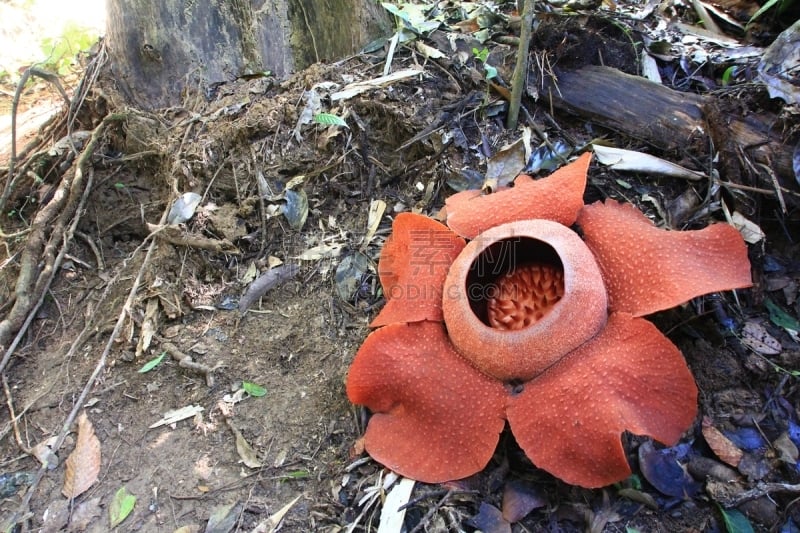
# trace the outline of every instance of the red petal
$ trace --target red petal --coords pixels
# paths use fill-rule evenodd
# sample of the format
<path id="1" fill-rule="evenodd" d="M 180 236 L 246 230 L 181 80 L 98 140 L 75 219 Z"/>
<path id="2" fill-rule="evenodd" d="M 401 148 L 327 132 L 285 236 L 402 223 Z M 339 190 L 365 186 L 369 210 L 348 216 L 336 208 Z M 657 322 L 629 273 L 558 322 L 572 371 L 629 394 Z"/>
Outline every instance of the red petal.
<path id="1" fill-rule="evenodd" d="M 487 229 L 508 222 L 535 219 L 547 219 L 569 226 L 575 222 L 577 215 L 583 204 L 583 196 L 591 153 L 586 153 L 575 161 L 559 169 L 548 177 L 536 180 L 524 175 L 517 177 L 512 188 L 502 190 L 493 194 L 484 195 L 479 191 L 463 191 L 446 199 L 447 226 L 463 237 L 471 239 Z"/>
<path id="2" fill-rule="evenodd" d="M 619 435 L 626 430 L 639 435 L 648 435 L 666 444 L 674 444 L 695 418 L 697 390 L 692 377 L 679 350 L 648 321 L 623 313 L 611 314 L 605 330 L 534 380 L 525 384 L 523 392 L 514 398 L 507 412 L 512 432 L 529 458 L 539 467 L 569 483 L 586 487 L 600 487 L 626 478 L 631 473 Z"/>
<path id="3" fill-rule="evenodd" d="M 347 381 L 347 395 L 353 403 L 364 405 L 373 411 L 365 436 L 366 449 L 375 460 L 406 477 L 429 483 L 435 483 L 464 478 L 481 470 L 491 459 L 504 425 L 505 392 L 502 384 L 485 376 L 471 366 L 456 353 L 448 341 L 443 325 L 431 321 L 390 325 L 373 332 L 361 347 L 350 369 Z"/>
<path id="4" fill-rule="evenodd" d="M 726 224 L 714 224 L 704 229 L 695 231 L 672 231 L 656 228 L 651 221 L 632 205 L 610 200 L 588 205 L 579 213 L 578 222 L 584 234 L 584 240 L 597 258 L 608 290 L 610 310 L 627 312 L 639 316 L 670 308 L 703 294 L 752 286 L 750 265 L 745 244 L 737 230 Z"/>
<path id="5" fill-rule="evenodd" d="M 397 216 L 393 224 L 392 233 L 384 245 L 378 267 L 380 279 L 387 303 L 370 325 L 375 328 L 389 324 L 427 320 L 442 321 L 442 295 L 444 282 L 451 264 L 465 246 L 465 242 L 445 226 L 425 216 L 409 213 L 402 213 Z"/>

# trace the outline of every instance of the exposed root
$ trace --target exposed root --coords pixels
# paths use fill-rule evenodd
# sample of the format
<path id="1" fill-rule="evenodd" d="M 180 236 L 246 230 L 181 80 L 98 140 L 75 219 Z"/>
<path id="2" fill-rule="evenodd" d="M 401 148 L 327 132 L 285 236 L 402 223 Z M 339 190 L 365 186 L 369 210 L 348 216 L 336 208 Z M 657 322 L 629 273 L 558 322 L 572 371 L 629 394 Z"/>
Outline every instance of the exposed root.
<path id="1" fill-rule="evenodd" d="M 20 271 L 14 291 L 14 304 L 0 324 L 0 347 L 5 348 L 6 352 L 0 364 L 0 373 L 4 368 L 43 300 L 59 268 L 73 236 L 92 186 L 93 172 L 89 163 L 96 147 L 110 125 L 125 120 L 127 114 L 114 114 L 106 117 L 94 131 L 90 140 L 78 159 L 73 176 L 65 174 L 51 201 L 35 215 L 20 261 Z"/>

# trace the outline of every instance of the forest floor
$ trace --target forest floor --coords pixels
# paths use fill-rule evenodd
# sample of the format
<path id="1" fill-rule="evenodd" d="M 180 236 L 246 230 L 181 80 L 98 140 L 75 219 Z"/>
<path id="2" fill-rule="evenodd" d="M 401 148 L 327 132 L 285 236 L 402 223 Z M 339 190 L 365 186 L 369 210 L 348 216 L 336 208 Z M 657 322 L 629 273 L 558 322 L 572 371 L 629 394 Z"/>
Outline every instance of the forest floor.
<path id="1" fill-rule="evenodd" d="M 395 214 L 410 210 L 434 215 L 457 188 L 480 186 L 489 160 L 522 137 L 521 130 L 506 130 L 504 94 L 488 84 L 481 49 L 502 80 L 511 80 L 516 48 L 507 12 L 499 10 L 483 44 L 471 34 L 443 27 L 421 42 L 446 52 L 433 60 L 413 41 L 399 47 L 390 64 L 393 73 L 415 68 L 418 73 L 339 100 L 330 96 L 353 82 L 381 77 L 387 60 L 385 48 L 331 65 L 315 65 L 282 82 L 269 78 L 241 79 L 217 89 L 210 99 L 188 93 L 184 106 L 157 113 L 128 110 L 114 93 L 96 54 L 74 96 L 84 98 L 73 129 L 103 134 L 74 138 L 90 159 L 67 160 L 69 149 L 51 152 L 65 110 L 52 121 L 39 145 L 15 163 L 26 169 L 4 207 L 1 225 L 6 235 L 25 231 L 82 163 L 89 194 L 73 232 L 65 230 L 67 246 L 43 300 L 2 371 L 4 388 L 0 425 L 0 522 L 13 516 L 28 531 L 106 531 L 119 510 L 114 502 L 123 488 L 137 500 L 118 531 L 273 531 L 375 531 L 393 476 L 357 449 L 369 413 L 348 401 L 343 388 L 348 368 L 382 302 L 375 268 Z M 676 448 L 651 452 L 649 439 L 624 435 L 634 475 L 623 483 L 592 490 L 571 486 L 532 466 L 506 432 L 490 464 L 473 478 L 447 485 L 416 484 L 405 517 L 406 531 L 748 531 L 797 531 L 800 526 L 799 412 L 800 346 L 797 336 L 800 222 L 796 182 L 783 206 L 757 183 L 759 192 L 712 191 L 715 207 L 674 229 L 696 228 L 723 218 L 719 194 L 766 234 L 750 246 L 755 288 L 703 298 L 651 318 L 684 353 L 700 390 L 698 418 Z M 588 14 L 542 15 L 531 55 L 565 67 L 614 62 L 635 73 L 639 66 L 639 38 L 665 20 L 692 19 L 691 11 L 675 7 L 639 20 L 601 9 Z M 578 151 L 595 138 L 704 170 L 715 165 L 714 153 L 661 150 L 535 99 L 535 82 L 527 90 L 520 126 L 536 125 L 532 147 L 559 144 Z M 686 197 L 707 198 L 708 183 L 619 172 L 592 162 L 585 202 L 607 197 L 633 202 L 661 226 L 678 213 Z M 658 60 L 668 85 L 702 93 L 717 89 L 726 66 L 678 54 Z M 797 116 L 754 81 L 742 79 L 737 91 L 739 114 L 775 113 L 786 144 L 798 142 Z M 9 318 L 28 235 L 5 238 L 0 253 L 0 316 Z M 151 234 L 182 193 L 199 194 L 197 209 L 186 223 Z M 303 110 L 344 118 L 348 127 L 303 121 Z M 281 273 L 258 295 L 250 292 L 256 277 Z M 72 500 L 64 497 L 84 475 L 92 482 Z M 742 454 L 735 468 L 719 442 Z"/>

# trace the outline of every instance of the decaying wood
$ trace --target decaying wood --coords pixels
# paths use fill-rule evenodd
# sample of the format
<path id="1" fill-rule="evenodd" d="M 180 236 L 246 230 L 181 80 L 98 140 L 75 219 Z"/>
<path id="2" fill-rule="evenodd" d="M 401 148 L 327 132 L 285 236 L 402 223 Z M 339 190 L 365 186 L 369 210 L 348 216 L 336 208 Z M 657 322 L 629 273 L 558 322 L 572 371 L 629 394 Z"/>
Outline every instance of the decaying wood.
<path id="1" fill-rule="evenodd" d="M 713 155 L 712 148 L 721 154 L 719 168 L 724 178 L 729 181 L 775 190 L 775 186 L 770 176 L 751 167 L 744 159 L 749 159 L 752 165 L 763 165 L 771 170 L 778 179 L 780 186 L 790 191 L 798 191 L 792 168 L 792 150 L 772 127 L 772 118 L 764 114 L 754 114 L 744 117 L 725 112 L 714 95 L 703 96 L 676 91 L 641 77 L 629 75 L 612 68 L 597 66 L 587 66 L 573 71 L 558 71 L 557 79 L 547 78 L 539 92 L 555 107 L 587 119 L 598 125 L 641 140 L 662 150 L 683 152 L 702 159 Z M 787 201 L 800 206 L 798 196 L 790 195 Z M 757 175 L 756 180 L 746 178 Z"/>
<path id="2" fill-rule="evenodd" d="M 176 226 L 147 223 L 148 231 L 165 241 L 180 246 L 184 246 L 208 250 L 217 253 L 223 253 L 238 254 L 239 252 L 236 246 L 226 239 L 215 239 L 196 234 L 193 234 L 182 230 Z"/>

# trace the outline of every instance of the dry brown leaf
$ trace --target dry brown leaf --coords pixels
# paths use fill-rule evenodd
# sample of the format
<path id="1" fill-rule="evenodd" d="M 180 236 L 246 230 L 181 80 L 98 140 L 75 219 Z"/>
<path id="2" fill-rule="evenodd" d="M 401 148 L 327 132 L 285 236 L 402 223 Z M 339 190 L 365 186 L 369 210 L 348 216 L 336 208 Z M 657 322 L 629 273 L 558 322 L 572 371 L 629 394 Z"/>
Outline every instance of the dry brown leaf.
<path id="1" fill-rule="evenodd" d="M 100 440 L 96 437 L 92 424 L 84 412 L 78 417 L 78 434 L 75 448 L 66 460 L 66 466 L 65 479 L 62 493 L 66 498 L 74 499 L 88 489 L 98 478 L 101 462 Z"/>
<path id="2" fill-rule="evenodd" d="M 247 441 L 238 429 L 237 429 L 228 418 L 227 422 L 229 427 L 234 434 L 237 452 L 245 465 L 250 468 L 262 468 L 262 462 L 257 458 L 257 453 Z"/>
<path id="3" fill-rule="evenodd" d="M 737 467 L 743 456 L 743 452 L 738 447 L 713 425 L 711 420 L 705 416 L 702 423 L 702 433 L 709 446 L 716 455 L 724 462 L 733 467 Z"/>

